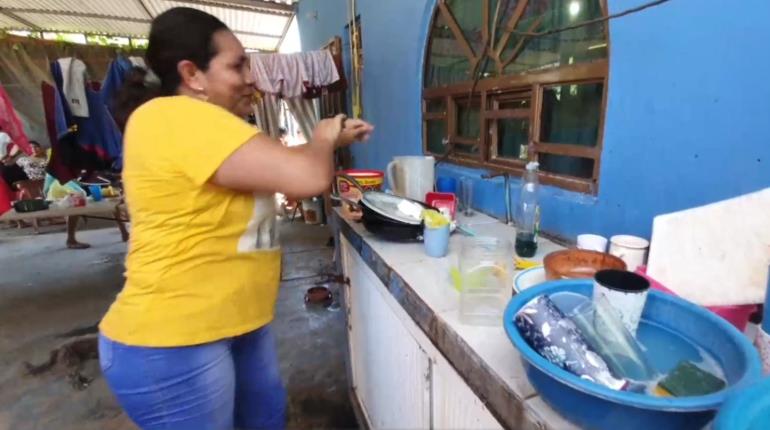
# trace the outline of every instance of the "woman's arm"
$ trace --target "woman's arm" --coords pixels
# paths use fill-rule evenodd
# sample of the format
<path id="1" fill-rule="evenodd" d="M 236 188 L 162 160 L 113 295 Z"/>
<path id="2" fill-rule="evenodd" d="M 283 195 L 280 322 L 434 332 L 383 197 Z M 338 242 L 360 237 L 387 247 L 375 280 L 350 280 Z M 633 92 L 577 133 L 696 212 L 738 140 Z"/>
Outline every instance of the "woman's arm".
<path id="1" fill-rule="evenodd" d="M 335 148 L 348 145 L 357 140 L 366 140 L 373 128 L 364 121 L 356 120 L 345 121 L 341 114 L 334 118 L 320 121 L 314 130 L 312 138 L 308 144 L 294 147 L 285 147 L 277 140 L 263 134 L 255 135 L 225 160 L 212 177 L 211 182 L 216 185 L 241 191 L 271 193 L 278 192 L 297 198 L 303 198 L 318 195 L 327 189 L 334 176 L 333 153 Z"/>

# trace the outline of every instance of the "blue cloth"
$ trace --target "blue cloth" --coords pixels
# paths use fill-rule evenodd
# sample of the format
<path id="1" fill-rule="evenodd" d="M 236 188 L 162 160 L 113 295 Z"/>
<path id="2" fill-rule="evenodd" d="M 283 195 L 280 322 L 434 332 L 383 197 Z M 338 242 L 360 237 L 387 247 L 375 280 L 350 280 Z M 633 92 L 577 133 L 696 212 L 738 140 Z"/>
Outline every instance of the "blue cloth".
<path id="1" fill-rule="evenodd" d="M 56 134 L 57 138 L 61 138 L 63 136 L 68 132 L 70 124 L 68 120 L 67 112 L 68 108 L 63 101 L 62 95 L 57 88 L 55 94 L 54 101 L 54 105 Z"/>
<path id="2" fill-rule="evenodd" d="M 50 63 L 51 73 L 55 83 L 57 91 L 57 130 L 60 134 L 70 126 L 74 124 L 73 119 L 68 103 L 63 102 L 66 98 L 63 92 L 63 77 L 61 67 L 57 60 Z M 59 115 L 59 107 L 61 110 L 63 121 L 66 125 L 62 129 L 58 129 L 60 120 Z"/>
<path id="3" fill-rule="evenodd" d="M 131 62 L 126 58 L 122 56 L 119 56 L 111 62 L 104 80 L 102 86 L 100 93 L 102 104 L 106 106 L 111 113 L 112 111 L 113 101 L 116 94 L 122 87 L 125 81 L 126 76 L 133 66 Z"/>
<path id="4" fill-rule="evenodd" d="M 110 388 L 129 417 L 143 430 L 186 430 L 191 429 L 230 430 L 236 427 L 246 429 L 283 429 L 285 425 L 286 394 L 280 376 L 274 337 L 269 325 L 237 337 L 194 346 L 153 348 L 124 345 L 99 335 L 99 354 L 102 371 Z"/>
<path id="5" fill-rule="evenodd" d="M 76 117 L 75 120 L 78 126 L 77 141 L 80 146 L 88 150 L 96 152 L 99 157 L 105 160 L 120 160 L 122 157 L 122 135 L 119 130 L 106 106 L 102 103 L 101 94 L 86 88 L 86 97 L 89 107 L 89 118 Z"/>

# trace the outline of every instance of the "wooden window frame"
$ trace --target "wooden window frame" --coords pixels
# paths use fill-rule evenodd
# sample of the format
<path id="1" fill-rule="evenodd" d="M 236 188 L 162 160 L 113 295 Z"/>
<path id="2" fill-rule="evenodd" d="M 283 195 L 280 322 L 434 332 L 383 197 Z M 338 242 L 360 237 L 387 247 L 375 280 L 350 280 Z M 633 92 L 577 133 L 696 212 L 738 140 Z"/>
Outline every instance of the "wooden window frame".
<path id="1" fill-rule="evenodd" d="M 598 191 L 608 88 L 608 59 L 601 59 L 590 62 L 569 65 L 515 75 L 505 75 L 480 79 L 473 88 L 472 97 L 481 100 L 480 123 L 480 136 L 478 142 L 457 136 L 456 100 L 468 99 L 473 83 L 469 81 L 423 89 L 422 95 L 423 105 L 423 152 L 454 163 L 466 166 L 493 170 L 522 176 L 528 161 L 538 161 L 540 153 L 586 158 L 594 161 L 591 178 L 581 178 L 539 170 L 542 183 L 578 192 L 596 195 Z M 600 82 L 603 86 L 596 146 L 590 147 L 565 143 L 544 142 L 540 140 L 543 87 L 562 85 L 576 85 Z M 485 55 L 489 55 L 500 71 L 514 60 L 523 48 L 524 40 L 520 41 L 509 58 L 500 59 L 501 53 L 511 34 L 506 31 L 497 47 L 487 47 L 487 52 L 477 53 L 470 47 L 445 0 L 439 0 L 432 23 L 439 13 L 443 15 L 463 52 L 469 59 L 473 71 Z M 496 125 L 497 118 L 529 118 L 529 139 L 527 147 L 527 160 L 509 158 L 498 156 Z M 427 124 L 428 120 L 444 120 L 447 128 L 445 136 L 447 147 L 457 144 L 478 144 L 480 149 L 477 156 L 454 152 L 449 155 L 428 151 Z M 521 109 L 507 110 L 494 109 L 495 100 L 506 93 L 530 92 L 530 105 L 528 116 Z M 523 14 L 529 0 L 520 0 L 506 28 L 513 28 Z M 433 99 L 444 99 L 445 112 L 426 112 L 427 102 Z M 488 0 L 482 0 L 482 16 L 488 15 Z M 431 40 L 429 36 L 425 54 L 429 58 Z M 484 40 L 489 41 L 486 26 L 482 26 Z M 606 16 L 606 3 L 601 1 L 602 8 Z M 609 46 L 609 40 L 605 27 L 605 37 Z M 425 68 L 430 64 L 426 60 Z"/>

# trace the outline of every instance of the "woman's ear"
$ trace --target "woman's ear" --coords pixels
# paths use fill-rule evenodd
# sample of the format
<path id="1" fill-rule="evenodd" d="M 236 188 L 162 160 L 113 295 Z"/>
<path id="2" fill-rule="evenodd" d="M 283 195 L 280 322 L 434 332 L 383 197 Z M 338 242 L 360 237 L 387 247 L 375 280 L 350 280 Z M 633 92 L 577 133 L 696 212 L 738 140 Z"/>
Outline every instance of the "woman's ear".
<path id="1" fill-rule="evenodd" d="M 204 76 L 200 70 L 192 61 L 186 60 L 181 60 L 176 67 L 181 79 L 181 84 L 185 86 L 201 96 L 205 96 L 206 89 Z"/>

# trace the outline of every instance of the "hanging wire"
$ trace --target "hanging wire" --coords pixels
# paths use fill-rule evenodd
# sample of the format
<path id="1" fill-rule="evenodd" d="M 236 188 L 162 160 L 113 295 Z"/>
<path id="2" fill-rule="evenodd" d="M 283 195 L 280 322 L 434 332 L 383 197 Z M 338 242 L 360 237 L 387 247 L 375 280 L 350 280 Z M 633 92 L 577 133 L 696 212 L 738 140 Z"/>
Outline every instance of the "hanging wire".
<path id="1" fill-rule="evenodd" d="M 522 32 L 513 30 L 512 34 L 529 37 L 530 38 L 537 38 L 588 26 L 593 24 L 606 22 L 610 20 L 642 11 L 646 9 L 659 6 L 672 0 L 657 0 L 613 14 L 572 25 L 541 32 Z"/>

